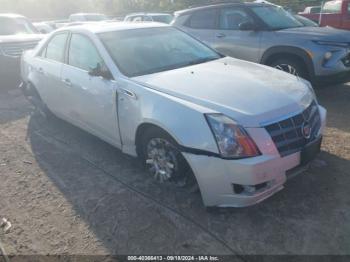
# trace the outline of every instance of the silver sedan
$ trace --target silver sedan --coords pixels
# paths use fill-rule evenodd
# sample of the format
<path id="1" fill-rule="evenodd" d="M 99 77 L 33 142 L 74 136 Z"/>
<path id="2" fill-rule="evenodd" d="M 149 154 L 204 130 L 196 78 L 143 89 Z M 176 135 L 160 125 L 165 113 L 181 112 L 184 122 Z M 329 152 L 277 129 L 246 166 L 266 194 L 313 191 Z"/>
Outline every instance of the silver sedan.
<path id="1" fill-rule="evenodd" d="M 55 31 L 33 51 L 26 52 L 22 59 L 22 87 L 26 95 L 44 116 L 53 114 L 99 137 L 130 155 L 140 158 L 154 178 L 161 183 L 175 183 L 191 186 L 198 184 L 205 206 L 237 207 L 253 205 L 271 196 L 282 189 L 288 177 L 298 173 L 319 153 L 326 119 L 326 110 L 318 104 L 310 83 L 294 76 L 272 68 L 223 56 L 185 33 L 169 26 L 153 23 L 145 24 L 123 23 L 103 23 L 68 28 Z"/>

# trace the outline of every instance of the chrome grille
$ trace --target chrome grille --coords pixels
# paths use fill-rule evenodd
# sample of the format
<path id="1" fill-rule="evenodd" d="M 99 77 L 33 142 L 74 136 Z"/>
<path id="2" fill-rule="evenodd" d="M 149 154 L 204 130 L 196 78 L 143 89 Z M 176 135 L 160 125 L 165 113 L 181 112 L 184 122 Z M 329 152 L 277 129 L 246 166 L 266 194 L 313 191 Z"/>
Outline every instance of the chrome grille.
<path id="1" fill-rule="evenodd" d="M 265 127 L 275 144 L 281 156 L 284 157 L 300 151 L 308 144 L 316 139 L 319 133 L 321 126 L 321 120 L 319 111 L 317 103 L 314 100 L 311 105 L 305 110 L 301 113 L 285 120 L 269 125 Z M 303 130 L 306 125 L 311 128 L 310 136 L 305 136 L 305 132 Z"/>
<path id="2" fill-rule="evenodd" d="M 34 49 L 38 43 L 38 41 L 27 41 L 25 42 L 20 42 L 6 43 L 0 44 L 0 50 L 2 51 L 4 55 L 12 57 L 20 57 L 25 50 Z"/>

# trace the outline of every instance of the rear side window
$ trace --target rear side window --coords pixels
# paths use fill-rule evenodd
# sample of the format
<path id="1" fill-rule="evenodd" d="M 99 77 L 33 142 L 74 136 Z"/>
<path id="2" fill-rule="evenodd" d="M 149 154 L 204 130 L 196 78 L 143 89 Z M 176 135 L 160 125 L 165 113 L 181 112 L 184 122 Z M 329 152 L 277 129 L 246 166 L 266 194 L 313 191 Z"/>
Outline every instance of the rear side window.
<path id="1" fill-rule="evenodd" d="M 216 28 L 217 14 L 217 10 L 215 9 L 207 9 L 209 10 L 198 11 L 193 14 L 190 19 L 188 23 L 188 26 L 195 29 L 214 29 Z"/>
<path id="2" fill-rule="evenodd" d="M 63 34 L 59 34 L 53 37 L 47 45 L 46 49 L 46 53 L 42 55 L 45 57 L 45 58 L 59 62 L 64 62 L 64 56 L 65 48 L 68 36 L 68 33 L 61 33 Z"/>
<path id="3" fill-rule="evenodd" d="M 227 30 L 239 30 L 240 23 L 241 24 L 245 22 L 249 22 L 254 23 L 253 19 L 243 10 L 238 8 L 228 8 L 230 9 L 225 9 L 221 10 L 220 15 L 220 29 Z"/>
<path id="4" fill-rule="evenodd" d="M 70 42 L 69 55 L 68 64 L 75 67 L 79 68 L 83 70 L 89 71 L 92 69 L 97 67 L 99 65 L 104 66 L 103 61 L 98 52 L 95 46 L 91 41 L 91 40 L 84 36 L 79 34 L 73 34 Z"/>

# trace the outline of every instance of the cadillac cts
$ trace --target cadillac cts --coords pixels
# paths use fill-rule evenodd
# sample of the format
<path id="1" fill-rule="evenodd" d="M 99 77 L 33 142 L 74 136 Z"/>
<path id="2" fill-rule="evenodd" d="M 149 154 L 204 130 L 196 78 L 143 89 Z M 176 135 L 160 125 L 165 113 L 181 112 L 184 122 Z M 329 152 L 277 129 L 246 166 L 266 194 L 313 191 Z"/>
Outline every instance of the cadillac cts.
<path id="1" fill-rule="evenodd" d="M 264 66 L 223 56 L 185 33 L 169 26 L 152 23 L 148 24 L 108 23 L 73 27 L 54 32 L 33 51 L 26 52 L 22 60 L 23 91 L 43 114 L 47 115 L 51 113 L 99 137 L 130 155 L 140 157 L 156 181 L 186 185 L 198 184 L 205 207 L 239 207 L 253 205 L 271 196 L 283 188 L 287 178 L 299 173 L 319 153 L 326 119 L 326 110 L 319 106 L 312 88 L 308 82 L 281 71 Z"/>

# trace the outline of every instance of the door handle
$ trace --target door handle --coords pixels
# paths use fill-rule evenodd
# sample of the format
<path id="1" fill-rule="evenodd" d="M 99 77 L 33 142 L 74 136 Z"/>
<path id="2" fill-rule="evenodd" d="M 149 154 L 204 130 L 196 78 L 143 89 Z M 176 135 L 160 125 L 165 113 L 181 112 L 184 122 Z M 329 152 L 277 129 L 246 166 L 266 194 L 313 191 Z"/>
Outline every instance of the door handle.
<path id="1" fill-rule="evenodd" d="M 122 93 L 134 99 L 137 99 L 137 97 L 135 93 L 126 89 L 122 89 Z"/>
<path id="2" fill-rule="evenodd" d="M 71 81 L 68 79 L 64 79 L 63 82 L 65 85 L 71 87 L 72 85 Z"/>
<path id="3" fill-rule="evenodd" d="M 226 35 L 222 33 L 220 33 L 215 36 L 218 38 L 222 38 L 226 37 Z"/>

